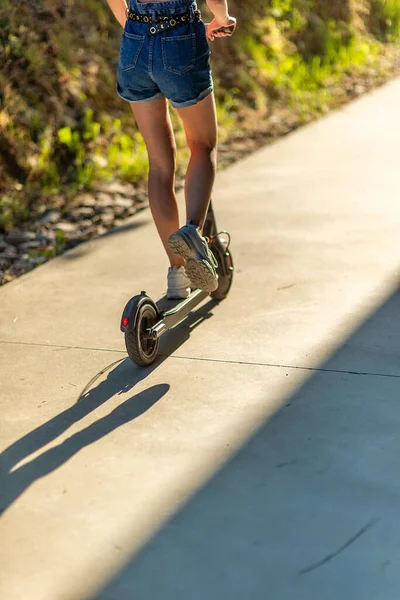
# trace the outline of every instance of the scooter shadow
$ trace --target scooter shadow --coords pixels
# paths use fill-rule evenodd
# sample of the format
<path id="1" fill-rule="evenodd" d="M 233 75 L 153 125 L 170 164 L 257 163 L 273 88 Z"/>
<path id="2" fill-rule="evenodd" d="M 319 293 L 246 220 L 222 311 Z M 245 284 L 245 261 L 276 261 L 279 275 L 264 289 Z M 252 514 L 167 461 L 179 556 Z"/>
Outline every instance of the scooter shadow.
<path id="1" fill-rule="evenodd" d="M 140 382 L 144 380 L 180 347 L 187 341 L 196 327 L 213 316 L 213 310 L 220 302 L 210 299 L 197 309 L 192 311 L 179 323 L 174 327 L 166 332 L 160 339 L 160 346 L 158 355 L 153 364 L 146 367 L 140 367 L 132 363 L 128 357 L 120 359 L 103 368 L 88 382 L 77 398 L 77 402 L 92 400 L 94 405 L 99 405 L 115 395 L 125 394 Z M 107 378 L 96 385 L 93 385 L 108 371 Z M 159 302 L 164 301 L 162 298 Z"/>
<path id="2" fill-rule="evenodd" d="M 212 317 L 214 313 L 212 311 L 219 303 L 217 300 L 209 299 L 206 303 L 202 305 L 196 310 L 191 311 L 187 316 L 183 318 L 181 322 L 163 335 L 160 339 L 160 345 L 158 357 L 155 363 L 157 366 L 170 356 L 189 339 L 191 333 L 201 324 Z M 163 297 L 157 304 L 164 306 L 165 300 Z"/>
<path id="3" fill-rule="evenodd" d="M 0 503 L 0 515 L 35 481 L 49 474 L 63 464 L 83 448 L 98 441 L 115 429 L 139 417 L 169 392 L 169 386 L 166 382 L 151 385 L 131 396 L 125 397 L 139 382 L 144 380 L 189 338 L 191 332 L 201 323 L 213 315 L 212 310 L 218 302 L 211 299 L 195 311 L 190 312 L 184 320 L 162 336 L 161 351 L 156 360 L 151 366 L 144 368 L 138 367 L 125 357 L 113 362 L 102 369 L 87 383 L 73 404 L 18 440 L 0 454 L 0 488 L 2 492 Z M 72 435 L 16 469 L 16 465 L 58 438 L 68 430 L 115 396 L 122 397 L 110 413 L 95 419 L 87 426 L 72 433 Z"/>

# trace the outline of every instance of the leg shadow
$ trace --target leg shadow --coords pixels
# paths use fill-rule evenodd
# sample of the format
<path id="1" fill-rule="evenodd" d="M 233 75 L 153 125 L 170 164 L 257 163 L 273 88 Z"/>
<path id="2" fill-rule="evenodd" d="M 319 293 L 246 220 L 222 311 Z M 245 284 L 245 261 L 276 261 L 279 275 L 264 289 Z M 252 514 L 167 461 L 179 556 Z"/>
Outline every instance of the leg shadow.
<path id="1" fill-rule="evenodd" d="M 191 331 L 206 319 L 212 316 L 212 310 L 218 302 L 211 300 L 188 315 L 185 320 L 164 335 L 160 345 L 160 354 L 154 364 L 146 368 L 140 368 L 132 364 L 129 359 L 123 358 L 108 365 L 102 369 L 87 383 L 77 399 L 76 403 L 18 440 L 0 454 L 0 514 L 6 510 L 35 480 L 48 474 L 60 466 L 85 446 L 96 441 L 117 427 L 139 416 L 166 393 L 169 388 L 167 384 L 154 386 L 125 402 L 108 416 L 101 419 L 89 427 L 75 434 L 59 445 L 45 452 L 37 458 L 15 470 L 15 465 L 53 441 L 68 429 L 116 395 L 124 394 L 133 389 L 136 384 L 145 379 L 189 338 Z M 108 372 L 107 378 L 96 385 L 96 381 Z"/>
<path id="2" fill-rule="evenodd" d="M 74 434 L 63 442 L 45 452 L 36 458 L 13 471 L 1 475 L 1 486 L 0 515 L 33 483 L 33 482 L 57 469 L 83 448 L 99 440 L 121 426 L 133 420 L 148 410 L 169 391 L 169 386 L 165 384 L 152 386 L 152 387 L 135 395 L 116 408 L 108 415 L 96 421 L 86 428 Z"/>

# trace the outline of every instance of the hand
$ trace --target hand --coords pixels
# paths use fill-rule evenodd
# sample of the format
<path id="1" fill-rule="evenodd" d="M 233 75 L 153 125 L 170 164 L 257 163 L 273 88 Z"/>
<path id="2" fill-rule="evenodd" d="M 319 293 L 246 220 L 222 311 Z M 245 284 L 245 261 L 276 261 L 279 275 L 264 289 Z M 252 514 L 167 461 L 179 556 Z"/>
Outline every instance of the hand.
<path id="1" fill-rule="evenodd" d="M 234 32 L 236 28 L 236 18 L 229 16 L 226 20 L 222 21 L 218 21 L 214 18 L 210 23 L 206 24 L 206 36 L 210 41 L 214 41 L 215 37 L 224 37 L 231 36 Z M 229 30 L 226 29 L 229 28 Z"/>

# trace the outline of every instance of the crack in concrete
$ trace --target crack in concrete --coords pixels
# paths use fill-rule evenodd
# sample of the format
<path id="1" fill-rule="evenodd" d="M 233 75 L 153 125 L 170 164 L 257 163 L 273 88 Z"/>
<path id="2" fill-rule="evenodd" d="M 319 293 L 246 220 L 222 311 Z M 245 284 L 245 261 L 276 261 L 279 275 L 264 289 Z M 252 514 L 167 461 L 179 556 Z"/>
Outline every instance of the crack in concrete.
<path id="1" fill-rule="evenodd" d="M 347 541 L 334 552 L 329 554 L 319 561 L 299 571 L 299 575 L 303 575 L 308 573 L 322 566 L 336 557 L 344 551 L 350 546 L 359 538 L 375 525 L 378 523 L 379 519 L 372 519 L 363 527 Z"/>
<path id="2" fill-rule="evenodd" d="M 197 357 L 171 356 L 170 358 L 205 361 L 208 362 L 215 362 L 231 364 L 235 364 L 259 366 L 275 367 L 284 369 L 301 370 L 316 372 L 320 372 L 355 375 L 360 376 L 373 376 L 377 377 L 400 378 L 400 374 L 380 373 L 344 370 L 315 367 L 308 367 L 304 366 L 280 364 L 266 363 L 262 363 L 247 361 L 240 361 L 217 359 Z"/>
<path id="3" fill-rule="evenodd" d="M 6 341 L 0 340 L 0 344 L 9 344 L 18 345 L 35 346 L 48 348 L 63 349 L 61 350 L 68 349 L 75 349 L 93 351 L 109 352 L 122 353 L 126 354 L 125 350 L 108 349 L 88 347 L 74 346 L 70 346 L 59 344 L 44 343 L 26 342 Z"/>
<path id="4" fill-rule="evenodd" d="M 254 366 L 262 366 L 285 369 L 309 371 L 352 375 L 359 376 L 366 376 L 390 378 L 395 378 L 400 379 L 400 374 L 383 373 L 356 371 L 340 369 L 333 369 L 318 367 L 310 367 L 295 365 L 278 364 L 247 361 L 238 361 L 226 359 L 219 359 L 199 357 L 192 357 L 168 355 L 158 354 L 163 358 L 170 358 L 184 360 L 194 360 L 227 364 L 232 364 Z M 7 341 L 0 340 L 0 344 L 8 344 L 34 346 L 59 349 L 76 349 L 90 351 L 106 352 L 127 354 L 125 350 L 96 348 L 92 347 L 72 346 L 57 344 L 47 344 L 43 343 Z"/>

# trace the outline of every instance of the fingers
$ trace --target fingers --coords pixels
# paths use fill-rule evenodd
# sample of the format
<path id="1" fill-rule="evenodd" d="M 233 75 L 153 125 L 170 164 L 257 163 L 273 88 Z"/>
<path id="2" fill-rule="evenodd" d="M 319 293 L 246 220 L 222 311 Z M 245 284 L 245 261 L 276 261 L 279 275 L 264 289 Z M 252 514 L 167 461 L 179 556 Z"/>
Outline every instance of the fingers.
<path id="1" fill-rule="evenodd" d="M 234 30 L 230 31 L 222 31 L 217 29 L 213 29 L 211 24 L 206 24 L 206 36 L 210 41 L 214 41 L 215 37 L 221 38 L 222 37 L 228 37 L 232 35 Z"/>

